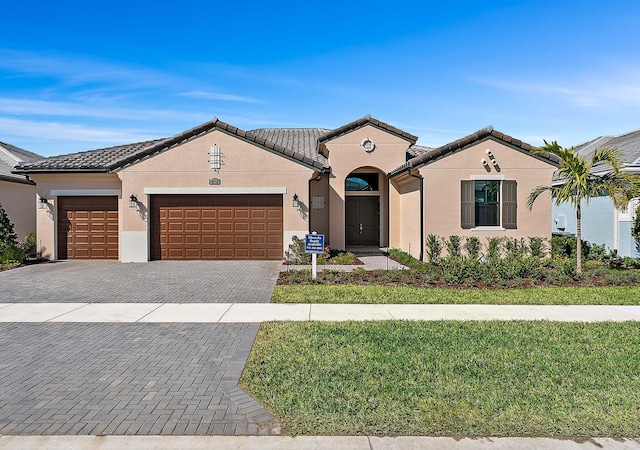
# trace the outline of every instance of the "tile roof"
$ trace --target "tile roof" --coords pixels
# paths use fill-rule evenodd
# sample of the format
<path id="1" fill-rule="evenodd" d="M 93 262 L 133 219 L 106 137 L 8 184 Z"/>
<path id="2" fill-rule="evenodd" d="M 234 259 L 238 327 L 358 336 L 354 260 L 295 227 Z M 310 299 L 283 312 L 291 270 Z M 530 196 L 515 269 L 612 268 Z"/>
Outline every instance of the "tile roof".
<path id="1" fill-rule="evenodd" d="M 433 148 L 431 147 L 422 146 L 418 145 L 412 145 L 407 149 L 406 153 L 407 153 L 409 157 L 408 159 L 412 158 L 413 157 L 419 156 L 425 153 L 433 150 Z"/>
<path id="2" fill-rule="evenodd" d="M 42 156 L 36 154 L 7 143 L 0 142 L 0 180 L 15 182 L 26 184 L 34 184 L 24 176 L 12 173 L 16 165 L 17 165 L 24 161 L 28 161 L 42 158 Z"/>
<path id="3" fill-rule="evenodd" d="M 587 157 L 591 157 L 596 150 L 602 147 L 614 148 L 619 150 L 624 164 L 630 166 L 640 166 L 640 130 L 630 132 L 615 136 L 601 136 L 592 140 L 574 147 L 575 153 Z"/>
<path id="4" fill-rule="evenodd" d="M 532 156 L 543 160 L 556 166 L 560 160 L 554 155 L 547 153 L 541 155 L 532 153 L 535 148 L 529 144 L 523 142 L 510 136 L 493 129 L 490 125 L 476 132 L 457 140 L 414 157 L 401 166 L 395 169 L 388 174 L 389 178 L 395 176 L 409 169 L 420 167 L 440 159 L 474 144 L 486 138 L 491 137 L 511 146 Z"/>
<path id="5" fill-rule="evenodd" d="M 123 145 L 109 147 L 86 151 L 67 154 L 25 162 L 19 165 L 17 170 L 21 173 L 25 173 L 43 171 L 81 171 L 90 172 L 94 171 L 101 172 L 107 171 L 106 167 L 124 158 L 147 148 L 153 145 L 164 141 L 166 139 L 158 139 Z"/>
<path id="6" fill-rule="evenodd" d="M 340 136 L 367 125 L 373 126 L 387 132 L 391 133 L 408 141 L 412 144 L 416 143 L 418 139 L 416 136 L 371 117 L 369 114 L 364 117 L 340 127 L 332 130 L 319 137 L 319 142 L 322 143 Z"/>
<path id="7" fill-rule="evenodd" d="M 107 172 L 122 168 L 216 129 L 235 136 L 278 154 L 301 163 L 314 169 L 324 171 L 328 169 L 326 159 L 322 155 L 314 154 L 310 149 L 309 139 L 315 134 L 319 135 L 326 130 L 316 129 L 308 129 L 304 131 L 296 132 L 291 129 L 280 133 L 275 132 L 269 133 L 259 130 L 248 132 L 221 121 L 215 117 L 211 120 L 172 137 L 63 155 L 55 156 L 21 164 L 15 169 L 19 173 L 50 172 Z M 269 140 L 271 136 L 283 144 Z M 286 147 L 282 144 L 293 145 L 294 147 Z"/>
<path id="8" fill-rule="evenodd" d="M 246 134 L 272 142 L 285 148 L 288 148 L 328 167 L 329 165 L 328 159 L 317 151 L 319 137 L 331 130 L 320 128 L 275 128 L 271 129 L 261 129 L 249 130 Z"/>

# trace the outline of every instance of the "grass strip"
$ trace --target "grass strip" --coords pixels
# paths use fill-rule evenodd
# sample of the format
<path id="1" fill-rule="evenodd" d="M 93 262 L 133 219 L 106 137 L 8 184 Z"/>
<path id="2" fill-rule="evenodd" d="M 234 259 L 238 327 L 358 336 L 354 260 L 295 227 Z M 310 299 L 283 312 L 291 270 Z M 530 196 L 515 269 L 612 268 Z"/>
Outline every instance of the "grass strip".
<path id="1" fill-rule="evenodd" d="M 499 304 L 526 305 L 640 305 L 640 286 L 605 287 L 548 287 L 520 289 L 499 289 L 495 290 L 473 289 L 441 289 L 398 286 L 354 285 L 277 285 L 270 300 L 274 303 L 328 303 L 385 304 Z"/>
<path id="2" fill-rule="evenodd" d="M 241 385 L 279 418 L 287 434 L 358 435 L 509 436 L 585 437 L 589 436 L 636 437 L 640 435 L 640 324 L 634 323 L 477 322 L 439 322 L 263 323 L 242 376 Z"/>

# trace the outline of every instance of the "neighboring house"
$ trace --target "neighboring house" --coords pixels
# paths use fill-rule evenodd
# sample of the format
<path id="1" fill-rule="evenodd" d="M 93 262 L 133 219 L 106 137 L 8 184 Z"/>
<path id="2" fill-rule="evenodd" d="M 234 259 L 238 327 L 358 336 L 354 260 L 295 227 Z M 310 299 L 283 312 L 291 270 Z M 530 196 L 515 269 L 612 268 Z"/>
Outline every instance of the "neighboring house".
<path id="1" fill-rule="evenodd" d="M 28 233 L 36 231 L 36 192 L 35 183 L 25 176 L 12 173 L 16 165 L 20 163 L 43 158 L 36 154 L 6 143 L 0 142 L 0 203 L 7 213 L 14 226 L 15 232 L 21 241 Z"/>
<path id="2" fill-rule="evenodd" d="M 552 158 L 533 155 L 531 146 L 488 127 L 436 150 L 416 145 L 417 137 L 368 116 L 336 129 L 262 129 L 245 131 L 215 119 L 170 138 L 58 156 L 19 165 L 18 172 L 29 175 L 37 184 L 40 203 L 46 209 L 38 209 L 38 239 L 49 258 L 114 258 L 128 263 L 153 259 L 281 259 L 293 236 L 302 237 L 311 230 L 323 234 L 331 248 L 341 249 L 366 246 L 400 248 L 421 257 L 426 234 L 478 236 L 551 237 L 551 203 L 541 198 L 532 212 L 524 207 L 527 194 L 534 186 L 550 183 L 557 164 Z"/>
<path id="3" fill-rule="evenodd" d="M 591 199 L 588 206 L 583 202 L 582 209 L 582 238 L 594 244 L 604 244 L 611 250 L 616 250 L 620 256 L 640 257 L 640 250 L 631 235 L 631 230 L 638 199 L 630 202 L 626 211 L 617 210 L 609 197 L 603 196 Z M 640 174 L 640 130 L 617 136 L 603 136 L 574 147 L 575 153 L 590 158 L 596 150 L 602 147 L 617 148 L 620 152 L 625 166 L 623 170 Z M 575 209 L 569 204 L 564 204 L 558 207 L 553 206 L 553 231 L 576 234 L 576 224 Z M 594 172 L 600 171 L 604 172 L 605 168 L 596 166 Z M 560 182 L 554 179 L 554 183 Z"/>

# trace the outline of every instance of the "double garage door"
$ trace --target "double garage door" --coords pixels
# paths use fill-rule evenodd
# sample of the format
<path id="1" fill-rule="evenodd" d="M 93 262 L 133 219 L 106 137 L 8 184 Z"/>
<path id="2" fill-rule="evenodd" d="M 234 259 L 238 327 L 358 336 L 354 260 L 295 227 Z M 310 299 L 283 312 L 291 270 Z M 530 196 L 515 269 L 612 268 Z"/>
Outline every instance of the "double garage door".
<path id="1" fill-rule="evenodd" d="M 228 260 L 232 259 L 277 260 L 282 259 L 283 245 L 283 216 L 281 195 L 152 195 L 149 212 L 151 259 L 174 260 Z M 84 197 L 58 197 L 58 259 L 118 259 L 118 197 Z"/>
<path id="2" fill-rule="evenodd" d="M 283 226 L 282 195 L 153 195 L 151 199 L 151 258 L 166 260 L 278 260 L 283 258 Z"/>

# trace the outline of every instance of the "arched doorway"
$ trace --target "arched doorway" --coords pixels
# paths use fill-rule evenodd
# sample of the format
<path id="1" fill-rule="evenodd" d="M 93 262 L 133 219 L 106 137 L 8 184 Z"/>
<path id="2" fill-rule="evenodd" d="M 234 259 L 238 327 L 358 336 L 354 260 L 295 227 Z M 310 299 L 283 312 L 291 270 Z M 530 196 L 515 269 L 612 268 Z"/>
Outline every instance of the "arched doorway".
<path id="1" fill-rule="evenodd" d="M 345 180 L 345 246 L 380 246 L 380 217 L 381 197 L 380 193 L 384 175 L 372 168 L 362 168 L 350 173 Z"/>

